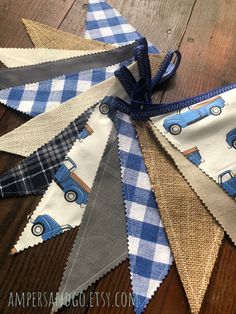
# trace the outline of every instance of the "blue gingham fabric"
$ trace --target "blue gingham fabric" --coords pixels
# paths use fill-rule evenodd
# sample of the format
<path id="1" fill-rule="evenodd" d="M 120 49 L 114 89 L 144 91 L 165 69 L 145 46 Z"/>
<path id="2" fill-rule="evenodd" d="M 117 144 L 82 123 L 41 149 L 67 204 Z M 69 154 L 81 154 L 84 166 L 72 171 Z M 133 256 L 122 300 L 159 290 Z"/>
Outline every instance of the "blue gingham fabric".
<path id="1" fill-rule="evenodd" d="M 88 90 L 91 86 L 103 81 L 112 76 L 117 67 L 118 66 L 111 66 L 111 67 L 89 70 L 74 74 L 64 75 L 57 78 L 20 86 L 3 90 L 0 91 L 0 102 L 12 108 L 27 114 L 31 116 L 35 116 L 48 110 L 55 106 L 68 100 Z"/>
<path id="2" fill-rule="evenodd" d="M 68 100 L 84 92 L 92 86 L 112 76 L 114 72 L 120 65 L 115 65 L 110 67 L 90 70 L 68 75 L 61 76 L 57 78 L 7 89 L 0 91 L 0 102 L 7 106 L 27 114 L 31 116 L 35 116 L 48 110 L 55 106 Z M 132 26 L 128 24 L 125 20 L 119 13 L 103 0 L 89 0 L 86 27 L 85 37 L 91 39 L 102 41 L 108 43 L 116 44 L 117 46 L 127 44 L 142 37 Z M 150 43 L 149 48 L 150 52 L 155 53 L 159 51 Z M 130 61 L 124 63 L 127 65 L 132 62 Z"/>
<path id="3" fill-rule="evenodd" d="M 119 150 L 123 187 L 125 205 L 126 209 L 128 244 L 130 263 L 130 270 L 135 309 L 135 313 L 142 313 L 149 301 L 168 273 L 173 260 L 168 240 L 164 229 L 162 223 L 154 194 L 152 190 L 150 181 L 138 141 L 136 135 L 136 131 L 128 116 L 119 112 L 117 115 L 117 130 L 119 142 Z"/>
<path id="4" fill-rule="evenodd" d="M 117 10 L 111 7 L 106 1 L 102 0 L 89 0 L 88 5 L 87 20 L 86 25 L 85 38 L 101 41 L 105 43 L 120 45 L 124 45 L 128 43 L 138 39 L 142 37 L 120 14 Z M 150 42 L 149 47 L 149 53 L 156 53 L 159 51 Z"/>

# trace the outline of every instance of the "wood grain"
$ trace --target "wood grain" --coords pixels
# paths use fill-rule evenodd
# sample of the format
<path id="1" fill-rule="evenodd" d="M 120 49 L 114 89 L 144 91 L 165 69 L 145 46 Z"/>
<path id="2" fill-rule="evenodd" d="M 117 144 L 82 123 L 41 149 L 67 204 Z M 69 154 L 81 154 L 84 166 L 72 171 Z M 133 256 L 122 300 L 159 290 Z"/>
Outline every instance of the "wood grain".
<path id="1" fill-rule="evenodd" d="M 108 0 L 108 2 L 122 14 L 142 35 L 147 37 L 149 41 L 150 41 L 163 51 L 171 49 L 177 48 L 184 34 L 196 0 L 185 0 L 181 1 L 169 0 L 151 0 L 153 1 L 141 0 L 137 1 L 133 0 L 120 1 L 114 0 Z"/>
<path id="2" fill-rule="evenodd" d="M 235 80 L 236 55 L 235 50 L 236 21 L 235 16 L 236 2 L 227 0 L 211 0 L 207 1 L 199 0 L 142 0 L 138 1 L 130 0 L 108 0 L 111 4 L 121 12 L 135 27 L 163 50 L 179 47 L 183 55 L 183 62 L 173 83 L 169 85 L 163 97 L 164 102 L 192 95 L 211 88 L 216 87 Z M 30 292 L 37 291 L 49 294 L 57 291 L 65 264 L 77 230 L 70 231 L 33 248 L 27 250 L 15 256 L 9 256 L 8 252 L 17 239 L 27 220 L 27 215 L 32 212 L 41 197 L 28 197 L 0 199 L 0 313 L 50 313 L 50 307 L 42 308 L 24 307 L 12 308 L 7 306 L 10 292 Z M 13 47 L 31 47 L 32 45 L 20 21 L 21 18 L 30 18 L 57 28 L 79 35 L 84 31 L 84 20 L 87 2 L 70 0 L 0 0 L 0 46 Z M 236 268 L 235 263 L 236 251 L 231 242 L 225 237 L 202 308 L 201 314 L 236 314 L 235 296 L 236 292 Z M 132 306 L 122 307 L 100 306 L 90 307 L 90 292 L 109 292 L 114 299 L 115 293 L 130 292 L 131 288 L 129 276 L 128 260 L 89 288 L 86 294 L 86 303 L 84 307 L 64 307 L 59 313 L 133 313 Z M 188 303 L 175 266 L 173 266 L 168 276 L 148 306 L 146 313 L 177 314 L 185 314 L 190 313 Z M 0 135 L 5 133 L 26 121 L 26 117 L 4 107 L 0 105 Z M 0 153 L 0 174 L 19 162 L 20 158 L 6 153 Z"/>
<path id="3" fill-rule="evenodd" d="M 21 18 L 25 18 L 39 21 L 40 22 L 48 24 L 50 26 L 58 28 L 60 25 L 63 19 L 71 8 L 75 1 L 76 0 L 35 0 L 31 1 L 27 0 L 1 0 L 0 5 L 0 38 L 1 46 L 10 47 L 33 47 L 28 36 L 26 36 L 24 27 L 21 22 Z"/>

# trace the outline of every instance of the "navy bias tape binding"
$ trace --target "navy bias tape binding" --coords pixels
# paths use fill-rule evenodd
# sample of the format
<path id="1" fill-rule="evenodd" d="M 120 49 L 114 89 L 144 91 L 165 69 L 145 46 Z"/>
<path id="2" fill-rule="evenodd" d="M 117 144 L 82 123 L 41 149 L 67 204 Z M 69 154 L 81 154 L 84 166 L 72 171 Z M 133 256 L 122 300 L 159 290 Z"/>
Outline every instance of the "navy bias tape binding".
<path id="1" fill-rule="evenodd" d="M 142 38 L 136 42 L 134 49 L 135 60 L 137 61 L 140 79 L 137 81 L 127 67 L 123 66 L 115 72 L 115 75 L 119 80 L 129 96 L 130 96 L 130 104 L 126 102 L 118 97 L 108 96 L 101 101 L 100 108 L 101 113 L 106 114 L 110 114 L 113 112 L 118 110 L 126 114 L 130 115 L 131 119 L 138 120 L 146 120 L 153 116 L 159 115 L 180 109 L 176 104 L 152 104 L 151 97 L 155 89 L 173 77 L 181 61 L 181 55 L 179 51 L 169 51 L 165 57 L 153 79 L 151 77 L 151 71 L 150 62 L 148 56 L 148 45 L 145 38 Z M 171 62 L 176 55 L 176 61 L 171 71 L 166 75 L 166 71 Z"/>
<path id="2" fill-rule="evenodd" d="M 147 41 L 143 38 L 136 42 L 135 51 L 135 58 L 137 62 L 139 71 L 140 79 L 136 81 L 131 72 L 124 66 L 115 72 L 115 75 L 119 80 L 129 96 L 130 96 L 130 103 L 128 103 L 118 97 L 106 97 L 101 101 L 100 110 L 103 114 L 110 114 L 118 110 L 126 114 L 130 115 L 131 119 L 136 120 L 147 120 L 152 117 L 180 110 L 194 104 L 205 100 L 232 89 L 236 88 L 236 84 L 232 84 L 212 90 L 194 97 L 171 103 L 163 104 L 153 104 L 150 100 L 150 89 L 152 94 L 156 88 L 171 79 L 177 70 L 181 60 L 181 53 L 177 50 L 168 52 L 154 77 L 151 80 L 150 73 L 150 64 L 147 51 Z M 176 56 L 175 64 L 170 72 L 166 73 L 167 68 L 175 56 Z"/>

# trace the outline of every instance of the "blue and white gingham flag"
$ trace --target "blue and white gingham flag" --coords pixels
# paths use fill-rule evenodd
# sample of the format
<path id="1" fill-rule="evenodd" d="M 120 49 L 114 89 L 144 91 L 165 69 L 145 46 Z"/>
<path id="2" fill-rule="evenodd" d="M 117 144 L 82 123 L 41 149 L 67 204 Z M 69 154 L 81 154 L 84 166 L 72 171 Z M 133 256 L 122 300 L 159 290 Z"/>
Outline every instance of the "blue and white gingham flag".
<path id="1" fill-rule="evenodd" d="M 115 65 L 110 67 L 90 70 L 81 72 L 76 74 L 66 75 L 57 78 L 7 89 L 0 91 L 0 102 L 12 108 L 27 114 L 31 116 L 35 116 L 46 111 L 59 104 L 76 96 L 90 88 L 92 86 L 110 77 L 119 66 Z M 141 37 L 141 36 L 132 26 L 127 23 L 119 13 L 103 0 L 89 0 L 85 37 L 113 44 L 120 45 L 127 44 Z M 149 51 L 153 53 L 158 51 L 151 43 L 149 46 Z"/>
<path id="2" fill-rule="evenodd" d="M 111 7 L 106 1 L 102 0 L 89 0 L 86 27 L 85 36 L 86 38 L 101 41 L 106 43 L 115 44 L 119 46 L 124 45 L 128 43 L 138 39 L 142 37 L 120 14 L 117 10 Z M 156 53 L 159 51 L 151 44 L 149 44 L 149 53 Z"/>
<path id="3" fill-rule="evenodd" d="M 57 78 L 20 86 L 3 90 L 0 91 L 0 102 L 12 108 L 27 114 L 31 116 L 35 116 L 48 110 L 55 106 L 68 100 L 88 90 L 91 86 L 103 81 L 112 76 L 117 67 L 118 66 L 110 66 L 112 67 L 91 70 L 85 71 L 75 74 L 64 75 Z"/>
<path id="4" fill-rule="evenodd" d="M 149 301 L 168 273 L 173 260 L 167 237 L 161 221 L 159 212 L 153 191 L 138 141 L 136 137 L 136 131 L 128 116 L 119 112 L 117 115 L 117 128 L 119 143 L 119 152 L 121 167 L 124 197 L 126 210 L 127 222 L 128 244 L 130 263 L 130 269 L 135 309 L 135 313 L 141 313 L 147 305 Z"/>

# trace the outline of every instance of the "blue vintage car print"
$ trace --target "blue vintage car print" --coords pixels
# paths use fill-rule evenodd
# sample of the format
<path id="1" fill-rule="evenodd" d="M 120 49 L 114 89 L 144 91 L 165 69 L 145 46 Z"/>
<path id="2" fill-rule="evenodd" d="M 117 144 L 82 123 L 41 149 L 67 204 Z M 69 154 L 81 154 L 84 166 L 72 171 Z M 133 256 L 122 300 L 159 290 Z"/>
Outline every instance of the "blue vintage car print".
<path id="1" fill-rule="evenodd" d="M 226 141 L 229 146 L 229 148 L 233 148 L 236 149 L 236 128 L 235 128 L 231 130 L 226 134 Z"/>
<path id="2" fill-rule="evenodd" d="M 85 124 L 84 128 L 80 131 L 79 136 L 79 140 L 82 141 L 88 136 L 92 134 L 94 132 L 91 127 L 87 124 Z"/>
<path id="3" fill-rule="evenodd" d="M 194 164 L 197 166 L 199 166 L 203 161 L 203 160 L 198 148 L 196 146 L 194 147 L 183 152 L 182 152 L 188 159 L 189 160 Z"/>
<path id="4" fill-rule="evenodd" d="M 191 107 L 186 111 L 182 112 L 180 111 L 176 114 L 170 116 L 165 119 L 164 120 L 163 127 L 165 128 L 166 132 L 170 132 L 173 135 L 177 135 L 181 133 L 182 129 L 204 118 L 211 115 L 216 116 L 220 115 L 225 104 L 224 100 L 220 97 L 218 97 L 213 100 L 202 102 L 201 103 Z"/>
<path id="5" fill-rule="evenodd" d="M 236 196 L 236 178 L 232 171 L 231 170 L 227 170 L 223 172 L 218 176 L 218 183 L 224 190 L 228 192 L 228 194 L 232 196 Z"/>
<path id="6" fill-rule="evenodd" d="M 61 226 L 50 216 L 46 214 L 42 215 L 40 215 L 33 221 L 33 225 L 31 229 L 33 235 L 38 236 L 42 236 L 42 238 L 44 241 L 49 239 L 56 235 L 57 235 L 67 230 L 69 230 L 73 228 L 69 225 L 65 225 Z"/>
<path id="7" fill-rule="evenodd" d="M 67 202 L 75 202 L 82 207 L 86 204 L 88 200 L 88 196 L 90 192 L 90 188 L 86 185 L 86 183 L 81 180 L 75 172 L 74 172 L 77 167 L 75 163 L 71 158 L 67 157 L 64 162 L 60 167 L 57 172 L 55 176 L 55 181 L 62 190 L 64 192 L 64 196 Z"/>

